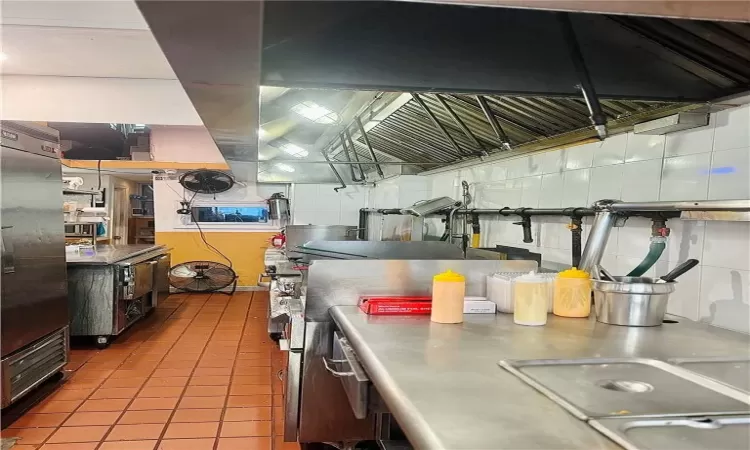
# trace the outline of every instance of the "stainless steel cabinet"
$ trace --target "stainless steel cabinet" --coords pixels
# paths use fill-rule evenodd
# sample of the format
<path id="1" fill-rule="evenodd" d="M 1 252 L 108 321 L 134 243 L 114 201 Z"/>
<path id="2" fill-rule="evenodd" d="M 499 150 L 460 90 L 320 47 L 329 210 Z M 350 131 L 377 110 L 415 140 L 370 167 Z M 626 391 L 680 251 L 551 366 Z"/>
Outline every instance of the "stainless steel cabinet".
<path id="1" fill-rule="evenodd" d="M 166 300 L 170 292 L 169 275 L 169 271 L 171 267 L 171 254 L 165 254 L 156 259 L 156 263 L 154 269 L 153 292 L 151 298 L 151 307 L 155 307 L 160 303 Z"/>
<path id="2" fill-rule="evenodd" d="M 67 325 L 66 271 L 63 228 L 61 168 L 59 160 L 9 148 L 2 146 L 0 152 L 2 195 L 2 246 L 3 250 L 2 291 L 1 338 L 2 354 L 6 355 L 33 341 Z"/>
<path id="3" fill-rule="evenodd" d="M 2 348 L 2 408 L 9 405 L 62 368 L 68 360 L 67 328 L 68 320 L 66 272 L 63 220 L 62 176 L 59 158 L 59 138 L 55 130 L 37 125 L 3 121 L 0 125 L 0 218 L 2 222 L 0 232 L 0 344 Z"/>
<path id="4" fill-rule="evenodd" d="M 74 336 L 96 336 L 98 346 L 107 346 L 110 338 L 119 334 L 148 313 L 158 302 L 158 296 L 165 298 L 169 293 L 167 279 L 171 255 L 163 253 L 164 249 L 157 250 L 109 264 L 80 264 L 70 265 L 68 271 L 71 314 L 70 334 Z"/>

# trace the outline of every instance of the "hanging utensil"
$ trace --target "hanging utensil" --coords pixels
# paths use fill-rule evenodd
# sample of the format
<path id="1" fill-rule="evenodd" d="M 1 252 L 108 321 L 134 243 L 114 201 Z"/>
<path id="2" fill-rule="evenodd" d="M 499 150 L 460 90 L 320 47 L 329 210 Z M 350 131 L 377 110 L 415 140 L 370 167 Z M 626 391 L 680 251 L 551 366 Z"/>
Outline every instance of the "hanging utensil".
<path id="1" fill-rule="evenodd" d="M 680 264 L 667 274 L 661 277 L 655 283 L 663 283 L 672 282 L 678 277 L 690 270 L 699 264 L 699 260 L 695 259 L 689 259 L 684 262 Z"/>

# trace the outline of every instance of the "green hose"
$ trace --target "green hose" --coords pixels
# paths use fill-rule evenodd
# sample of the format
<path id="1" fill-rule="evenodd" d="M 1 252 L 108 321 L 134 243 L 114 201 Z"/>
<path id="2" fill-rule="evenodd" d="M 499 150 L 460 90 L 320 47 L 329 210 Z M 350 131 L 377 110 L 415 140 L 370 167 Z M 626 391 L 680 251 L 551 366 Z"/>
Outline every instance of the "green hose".
<path id="1" fill-rule="evenodd" d="M 663 241 L 652 241 L 650 244 L 648 253 L 642 262 L 627 275 L 630 277 L 640 277 L 654 265 L 662 254 L 666 247 L 666 243 Z"/>

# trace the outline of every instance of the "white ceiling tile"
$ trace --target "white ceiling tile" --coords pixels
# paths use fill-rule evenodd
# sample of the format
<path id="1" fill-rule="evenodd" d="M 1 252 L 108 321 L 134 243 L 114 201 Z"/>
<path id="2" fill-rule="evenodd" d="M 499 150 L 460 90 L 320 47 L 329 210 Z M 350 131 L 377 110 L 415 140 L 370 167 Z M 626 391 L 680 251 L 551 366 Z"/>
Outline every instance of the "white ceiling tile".
<path id="1" fill-rule="evenodd" d="M 176 79 L 175 74 L 150 31 L 146 30 L 121 30 L 86 28 L 46 27 L 19 25 L 5 25 L 3 29 L 3 52 L 8 56 L 0 68 L 1 74 L 125 78 Z"/>
<path id="2" fill-rule="evenodd" d="M 92 1 L 88 0 L 80 1 L 58 0 L 2 0 L 2 15 L 0 23 L 5 24 L 90 28 L 103 28 L 126 29 L 148 30 L 148 26 L 133 0 L 104 0 Z"/>

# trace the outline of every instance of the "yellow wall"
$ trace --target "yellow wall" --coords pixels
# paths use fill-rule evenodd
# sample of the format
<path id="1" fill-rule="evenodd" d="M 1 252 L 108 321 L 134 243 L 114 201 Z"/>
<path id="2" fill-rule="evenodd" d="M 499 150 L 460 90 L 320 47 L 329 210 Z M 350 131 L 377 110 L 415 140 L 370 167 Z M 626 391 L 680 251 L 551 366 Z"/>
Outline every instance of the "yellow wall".
<path id="1" fill-rule="evenodd" d="M 206 240 L 232 260 L 234 269 L 239 277 L 238 286 L 256 286 L 258 274 L 264 271 L 264 252 L 270 245 L 270 239 L 276 232 L 205 232 Z M 171 248 L 172 266 L 185 261 L 206 260 L 228 264 L 223 258 L 212 251 L 204 244 L 198 232 L 156 232 L 156 243 Z"/>

